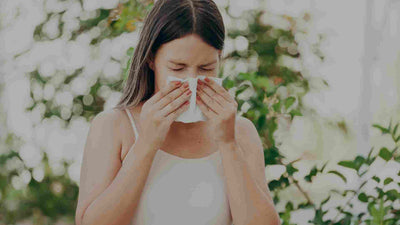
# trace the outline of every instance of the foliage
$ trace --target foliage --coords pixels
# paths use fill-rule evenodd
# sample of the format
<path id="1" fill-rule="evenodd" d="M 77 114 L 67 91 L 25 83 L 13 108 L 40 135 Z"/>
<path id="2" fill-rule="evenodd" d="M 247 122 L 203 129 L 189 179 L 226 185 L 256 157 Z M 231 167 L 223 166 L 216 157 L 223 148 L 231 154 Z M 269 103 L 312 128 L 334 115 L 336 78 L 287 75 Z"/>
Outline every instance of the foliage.
<path id="1" fill-rule="evenodd" d="M 284 116 L 292 119 L 303 114 L 302 96 L 309 90 L 308 80 L 300 73 L 280 64 L 278 59 L 282 56 L 288 56 L 298 59 L 302 57 L 293 34 L 300 31 L 293 28 L 299 18 L 284 17 L 293 25 L 292 30 L 285 30 L 261 23 L 262 12 L 257 10 L 248 12 L 245 17 L 248 23 L 248 30 L 244 32 L 238 29 L 228 30 L 228 38 L 245 37 L 249 42 L 248 49 L 244 51 L 234 50 L 225 60 L 243 60 L 250 63 L 252 57 L 257 56 L 257 66 L 255 70 L 238 73 L 223 80 L 223 86 L 229 90 L 235 88 L 234 93 L 240 111 L 255 124 L 265 147 L 264 152 L 266 165 L 282 165 L 286 170 L 279 178 L 269 181 L 268 186 L 273 194 L 275 205 L 281 201 L 278 193 L 292 186 L 299 189 L 306 201 L 296 206 L 292 201 L 285 202 L 285 210 L 278 213 L 285 225 L 291 224 L 291 216 L 296 210 L 311 209 L 316 213 L 310 223 L 317 224 L 390 224 L 399 224 L 399 209 L 395 208 L 393 202 L 398 201 L 400 196 L 396 189 L 384 190 L 395 183 L 395 179 L 389 178 L 382 180 L 377 176 L 367 179 L 368 172 L 376 160 L 383 159 L 387 163 L 400 162 L 400 157 L 397 153 L 397 147 L 392 149 L 383 146 L 375 156 L 372 148 L 367 157 L 357 156 L 352 160 L 339 161 L 338 166 L 355 171 L 360 181 L 359 188 L 341 191 L 333 189 L 323 202 L 315 203 L 294 176 L 299 170 L 295 165 L 300 159 L 285 164 L 282 160 L 286 157 L 280 152 L 273 135 L 277 128 L 277 118 Z M 43 159 L 44 172 L 42 180 L 30 179 L 26 188 L 16 190 L 14 186 L 16 177 L 24 173 L 34 174 L 33 169 L 26 166 L 9 166 L 13 164 L 24 164 L 18 150 L 20 139 L 10 134 L 5 142 L 10 151 L 0 156 L 0 224 L 14 224 L 25 219 L 30 220 L 35 224 L 53 224 L 61 219 L 72 225 L 75 212 L 79 186 L 67 174 L 56 175 L 49 165 L 46 152 Z M 100 34 L 89 43 L 95 47 L 106 39 L 117 37 L 125 33 L 134 32 L 148 11 L 153 5 L 153 1 L 136 1 L 130 0 L 120 4 L 114 9 L 97 9 L 97 17 L 80 21 L 78 29 L 72 33 L 70 40 L 75 40 L 82 34 L 96 27 L 100 28 Z M 99 78 L 91 85 L 89 94 L 75 96 L 72 102 L 81 106 L 82 110 L 76 114 L 89 120 L 103 109 L 106 99 L 99 95 L 99 89 L 105 85 L 113 91 L 120 91 L 128 72 L 134 47 L 127 49 L 127 61 L 117 61 L 124 66 L 120 81 L 110 82 Z M 340 178 L 345 184 L 349 181 L 346 175 L 335 169 L 326 171 L 327 162 L 321 167 L 315 165 L 303 179 L 310 184 L 318 176 L 324 174 L 332 174 Z M 51 99 L 35 101 L 28 111 L 40 104 L 45 104 L 44 117 L 61 116 L 61 111 Z M 383 135 L 390 135 L 398 147 L 400 135 L 396 136 L 399 125 L 384 127 L 374 123 L 375 128 L 381 130 Z M 351 199 L 345 204 L 334 208 L 325 207 L 336 193 L 344 197 L 352 195 Z M 84 68 L 79 68 L 66 78 L 56 89 L 64 89 L 76 77 L 81 75 Z M 44 85 L 52 79 L 42 76 L 38 70 L 34 70 L 30 75 L 31 81 Z M 276 92 L 281 87 L 294 85 L 301 91 L 293 92 L 284 98 Z M 42 31 L 44 23 L 36 27 L 34 34 L 37 42 L 50 40 Z M 357 214 L 352 213 L 355 203 L 368 205 L 367 210 Z M 370 193 L 361 189 L 369 182 L 374 182 L 376 193 Z M 334 219 L 326 219 L 326 213 L 331 210 L 338 210 Z M 242 98 L 241 95 L 249 90 L 253 93 L 247 98 Z M 70 162 L 63 161 L 63 169 L 67 170 Z M 308 20 L 307 13 L 301 20 Z M 317 51 L 318 58 L 325 58 Z M 88 96 L 92 96 L 92 101 L 87 101 Z M 229 5 L 224 9 L 229 12 Z M 248 105 L 248 110 L 243 109 Z M 63 24 L 59 28 L 61 32 Z"/>
<path id="2" fill-rule="evenodd" d="M 271 191 L 277 192 L 291 185 L 296 185 L 305 197 L 307 201 L 295 207 L 289 200 L 286 205 L 286 210 L 279 213 L 283 221 L 283 224 L 290 224 L 290 212 L 307 208 L 311 208 L 315 211 L 314 218 L 309 222 L 313 224 L 325 224 L 329 225 L 344 224 L 398 224 L 400 221 L 400 212 L 399 208 L 395 208 L 394 203 L 400 199 L 400 194 L 395 187 L 400 187 L 400 181 L 396 185 L 388 186 L 394 183 L 394 178 L 388 177 L 383 180 L 369 171 L 372 169 L 379 172 L 380 168 L 375 168 L 374 162 L 383 159 L 386 163 L 382 167 L 389 163 L 400 163 L 400 155 L 397 151 L 400 143 L 400 135 L 396 133 L 399 123 L 394 126 L 390 123 L 387 128 L 374 123 L 373 127 L 380 129 L 383 135 L 391 135 L 396 147 L 390 150 L 386 147 L 382 147 L 377 154 L 372 155 L 374 148 L 371 148 L 367 157 L 358 155 L 352 160 L 344 160 L 337 163 L 340 167 L 348 168 L 355 171 L 359 182 L 359 186 L 355 188 L 342 191 L 334 189 L 330 190 L 329 194 L 324 201 L 319 204 L 313 202 L 305 191 L 301 189 L 293 175 L 298 169 L 293 166 L 293 162 L 285 165 L 279 159 L 277 164 L 283 164 L 286 168 L 286 172 L 277 180 L 273 180 L 269 182 L 269 187 Z M 327 162 L 320 168 L 314 166 L 304 178 L 305 181 L 310 182 L 319 174 L 333 174 L 342 179 L 344 183 L 348 183 L 348 179 L 340 172 L 336 170 L 332 170 L 326 171 L 325 167 Z M 323 207 L 336 193 L 349 199 L 344 204 L 337 206 L 335 209 Z M 355 207 L 359 207 L 363 204 L 367 204 L 367 210 L 357 214 L 353 213 Z M 323 216 L 333 209 L 337 213 L 334 219 L 327 219 Z M 368 192 L 362 188 L 369 183 L 370 187 Z M 275 204 L 279 202 L 279 198 L 277 194 L 274 199 Z M 267 162 L 267 164 L 275 164 L 276 162 Z M 400 171 L 397 171 L 397 176 L 400 176 Z M 270 151 L 268 148 L 264 151 Z"/>

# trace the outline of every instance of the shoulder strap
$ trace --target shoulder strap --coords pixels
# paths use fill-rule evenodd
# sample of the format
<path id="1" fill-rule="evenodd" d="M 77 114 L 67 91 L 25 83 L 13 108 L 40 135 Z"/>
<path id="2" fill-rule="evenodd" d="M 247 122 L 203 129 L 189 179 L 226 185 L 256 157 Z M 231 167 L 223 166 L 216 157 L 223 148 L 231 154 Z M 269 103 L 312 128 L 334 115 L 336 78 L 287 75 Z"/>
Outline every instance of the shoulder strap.
<path id="1" fill-rule="evenodd" d="M 134 121 L 133 117 L 130 112 L 126 107 L 125 110 L 127 113 L 131 123 L 135 136 L 136 140 L 138 137 L 138 132 L 135 124 Z"/>

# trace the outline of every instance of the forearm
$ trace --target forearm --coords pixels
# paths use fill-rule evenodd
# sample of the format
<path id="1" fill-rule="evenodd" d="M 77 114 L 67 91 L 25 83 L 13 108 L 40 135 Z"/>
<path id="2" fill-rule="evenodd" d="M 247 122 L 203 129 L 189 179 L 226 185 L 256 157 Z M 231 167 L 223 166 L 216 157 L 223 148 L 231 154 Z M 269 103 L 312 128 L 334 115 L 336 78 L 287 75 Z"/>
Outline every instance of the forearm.
<path id="1" fill-rule="evenodd" d="M 138 139 L 138 141 L 129 151 L 126 156 L 118 173 L 112 182 L 102 194 L 98 196 L 86 210 L 82 219 L 82 225 L 90 225 L 94 224 L 98 225 L 125 224 L 129 224 L 136 209 L 150 170 L 156 150 Z"/>
<path id="2" fill-rule="evenodd" d="M 225 177 L 226 177 L 227 190 L 234 224 L 239 225 L 246 225 L 255 224 L 259 225 L 264 224 L 266 225 L 279 224 L 279 216 L 276 215 L 273 203 L 263 192 L 251 174 L 248 165 L 245 159 L 245 154 L 238 144 L 235 142 L 230 143 L 224 143 L 218 144 L 222 154 L 222 159 Z"/>

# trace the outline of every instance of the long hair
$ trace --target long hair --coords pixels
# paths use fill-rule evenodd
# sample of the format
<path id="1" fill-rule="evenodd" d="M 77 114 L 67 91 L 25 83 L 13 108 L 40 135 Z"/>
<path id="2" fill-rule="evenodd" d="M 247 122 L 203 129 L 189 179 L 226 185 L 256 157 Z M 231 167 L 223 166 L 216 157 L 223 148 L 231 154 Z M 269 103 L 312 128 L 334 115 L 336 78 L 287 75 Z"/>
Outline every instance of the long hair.
<path id="1" fill-rule="evenodd" d="M 141 102 L 150 98 L 155 90 L 154 72 L 149 66 L 149 61 L 154 59 L 157 50 L 163 44 L 190 34 L 197 34 L 203 41 L 219 50 L 223 50 L 225 35 L 225 29 L 222 17 L 216 5 L 213 0 L 157 0 L 150 12 L 145 17 L 138 44 L 134 50 L 132 61 L 127 79 L 124 86 L 121 98 L 114 108 L 122 109 L 137 105 Z"/>

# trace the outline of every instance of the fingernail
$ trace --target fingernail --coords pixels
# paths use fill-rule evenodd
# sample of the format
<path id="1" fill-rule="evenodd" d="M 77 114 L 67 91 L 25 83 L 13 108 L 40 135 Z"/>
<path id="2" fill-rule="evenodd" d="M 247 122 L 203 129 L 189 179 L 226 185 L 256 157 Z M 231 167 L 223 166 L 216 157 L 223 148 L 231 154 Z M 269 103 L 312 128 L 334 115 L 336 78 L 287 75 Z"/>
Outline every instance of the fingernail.
<path id="1" fill-rule="evenodd" d="M 207 82 L 209 82 L 211 80 L 207 77 L 206 76 L 204 80 Z"/>
<path id="2" fill-rule="evenodd" d="M 185 82 L 184 87 L 188 87 L 188 83 L 186 83 Z"/>
<path id="3" fill-rule="evenodd" d="M 189 90 L 187 93 L 187 95 L 190 95 L 192 92 Z"/>
<path id="4" fill-rule="evenodd" d="M 174 81 L 174 82 L 176 86 L 182 83 L 179 81 Z"/>

